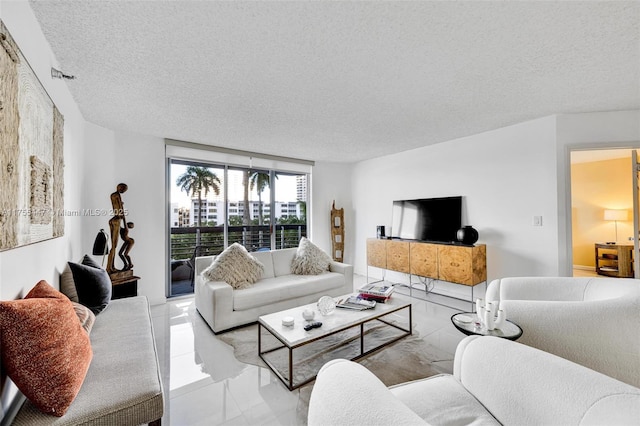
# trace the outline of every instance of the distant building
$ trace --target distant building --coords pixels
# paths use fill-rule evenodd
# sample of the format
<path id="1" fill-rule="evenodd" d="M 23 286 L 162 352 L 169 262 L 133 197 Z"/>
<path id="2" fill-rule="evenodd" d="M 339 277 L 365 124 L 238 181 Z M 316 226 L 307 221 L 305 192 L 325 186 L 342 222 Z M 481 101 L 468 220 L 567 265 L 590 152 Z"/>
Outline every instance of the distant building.
<path id="1" fill-rule="evenodd" d="M 220 201 L 214 201 L 203 199 L 200 207 L 197 197 L 191 200 L 191 206 L 189 218 L 192 226 L 198 226 L 198 215 L 200 215 L 202 226 L 217 226 L 224 223 L 224 203 Z"/>
<path id="2" fill-rule="evenodd" d="M 220 226 L 226 222 L 224 202 L 220 201 L 202 200 L 202 206 L 200 209 L 197 199 L 192 199 L 189 219 L 192 226 L 197 226 L 198 222 L 198 214 L 200 214 L 202 226 Z M 274 214 L 275 218 L 286 218 L 291 216 L 302 217 L 302 212 L 301 207 L 298 202 L 276 202 Z M 228 205 L 228 217 L 244 217 L 244 201 L 230 201 Z M 259 201 L 249 201 L 250 217 L 251 220 L 257 219 L 259 215 Z M 271 212 L 271 207 L 269 203 L 262 201 L 262 213 L 266 223 L 268 223 Z"/>
<path id="3" fill-rule="evenodd" d="M 299 201 L 307 202 L 307 175 L 300 175 L 296 176 L 296 198 Z"/>
<path id="4" fill-rule="evenodd" d="M 170 226 L 173 227 L 186 227 L 190 226 L 190 209 L 185 207 L 179 207 L 177 203 L 171 203 Z"/>

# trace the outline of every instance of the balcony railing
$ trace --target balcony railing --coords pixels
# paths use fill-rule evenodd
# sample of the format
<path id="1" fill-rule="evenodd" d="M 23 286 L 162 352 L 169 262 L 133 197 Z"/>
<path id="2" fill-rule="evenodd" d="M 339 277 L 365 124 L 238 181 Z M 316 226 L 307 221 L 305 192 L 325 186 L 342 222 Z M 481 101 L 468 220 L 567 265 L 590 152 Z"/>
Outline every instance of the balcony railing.
<path id="1" fill-rule="evenodd" d="M 194 260 L 195 256 L 216 255 L 224 251 L 224 226 L 214 227 L 179 227 L 171 228 L 171 295 L 193 293 L 193 276 Z M 271 250 L 271 226 L 248 225 L 250 226 L 228 226 L 228 244 L 239 243 L 245 247 L 249 252 L 256 251 Z M 306 224 L 282 225 L 278 224 L 273 227 L 275 232 L 275 249 L 297 247 L 301 238 L 307 235 Z"/>

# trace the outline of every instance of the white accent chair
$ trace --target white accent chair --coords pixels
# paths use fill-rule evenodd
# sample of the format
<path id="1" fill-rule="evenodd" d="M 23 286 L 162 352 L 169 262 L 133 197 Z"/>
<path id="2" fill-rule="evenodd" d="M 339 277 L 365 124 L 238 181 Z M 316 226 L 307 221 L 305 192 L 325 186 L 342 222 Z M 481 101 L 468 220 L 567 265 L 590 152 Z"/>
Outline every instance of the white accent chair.
<path id="1" fill-rule="evenodd" d="M 456 350 L 453 375 L 439 375 L 387 388 L 376 376 L 360 364 L 344 360 L 329 361 L 319 372 L 310 397 L 308 420 L 308 426 L 341 425 L 413 425 L 422 424 L 447 425 L 637 425 L 640 417 L 640 389 L 631 386 L 557 356 L 518 343 L 495 337 L 470 336 L 461 341 Z"/>
<path id="2" fill-rule="evenodd" d="M 513 277 L 494 280 L 489 284 L 486 295 L 486 301 L 499 300 L 507 318 L 520 325 L 524 333 L 518 342 L 562 357 L 637 387 L 640 387 L 640 279 L 563 277 Z"/>

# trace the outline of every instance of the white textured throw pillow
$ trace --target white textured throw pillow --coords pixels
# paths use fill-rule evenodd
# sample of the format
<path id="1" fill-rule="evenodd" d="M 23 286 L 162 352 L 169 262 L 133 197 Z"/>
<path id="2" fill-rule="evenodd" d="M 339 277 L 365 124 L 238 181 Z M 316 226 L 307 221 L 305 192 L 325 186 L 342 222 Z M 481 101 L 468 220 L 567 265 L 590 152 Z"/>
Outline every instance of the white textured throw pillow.
<path id="1" fill-rule="evenodd" d="M 249 287 L 261 278 L 264 270 L 264 265 L 256 259 L 240 244 L 234 243 L 215 258 L 211 265 L 202 272 L 202 276 L 208 280 L 217 281 L 224 281 L 231 285 L 234 289 L 241 289 Z"/>
<path id="2" fill-rule="evenodd" d="M 321 249 L 309 241 L 305 236 L 301 238 L 297 251 L 292 261 L 291 267 L 291 271 L 293 274 L 304 275 L 317 275 L 329 269 L 329 265 L 333 260 Z"/>

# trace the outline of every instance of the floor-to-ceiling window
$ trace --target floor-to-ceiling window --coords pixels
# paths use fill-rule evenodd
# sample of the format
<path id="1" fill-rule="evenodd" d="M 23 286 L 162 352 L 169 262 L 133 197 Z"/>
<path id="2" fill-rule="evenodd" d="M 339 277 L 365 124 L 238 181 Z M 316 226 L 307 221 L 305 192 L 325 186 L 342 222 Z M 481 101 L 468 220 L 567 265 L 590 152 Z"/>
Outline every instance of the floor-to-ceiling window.
<path id="1" fill-rule="evenodd" d="M 195 257 L 210 254 L 219 254 L 224 248 L 224 216 L 225 184 L 225 167 L 223 166 L 172 159 L 169 164 L 169 184 L 170 272 L 170 296 L 193 293 Z"/>
<path id="2" fill-rule="evenodd" d="M 232 243 L 239 243 L 249 251 L 270 250 L 297 246 L 301 237 L 307 236 L 307 216 L 309 163 L 304 161 L 301 165 L 271 158 L 264 159 L 235 154 L 216 155 L 216 152 L 191 150 L 167 146 L 168 168 L 167 179 L 169 238 L 169 280 L 168 297 L 192 293 L 194 289 L 196 257 L 219 254 Z"/>
<path id="3" fill-rule="evenodd" d="M 275 210 L 274 215 L 274 248 L 279 249 L 291 247 L 297 247 L 301 237 L 307 235 L 307 175 L 296 173 L 275 173 L 275 179 L 277 183 L 275 188 L 274 201 Z"/>

